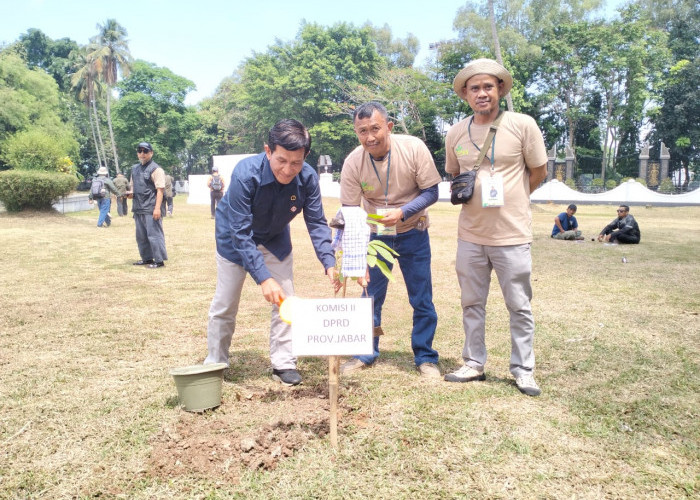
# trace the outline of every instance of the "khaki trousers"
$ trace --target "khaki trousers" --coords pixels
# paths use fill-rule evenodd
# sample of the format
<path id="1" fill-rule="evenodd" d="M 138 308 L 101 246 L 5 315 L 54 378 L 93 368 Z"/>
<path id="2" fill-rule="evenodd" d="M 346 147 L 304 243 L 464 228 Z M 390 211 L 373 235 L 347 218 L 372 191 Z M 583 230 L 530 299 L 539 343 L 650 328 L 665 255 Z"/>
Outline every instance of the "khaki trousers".
<path id="1" fill-rule="evenodd" d="M 479 370 L 483 370 L 487 360 L 487 354 L 485 342 L 485 309 L 491 281 L 491 270 L 495 270 L 510 317 L 511 350 L 510 371 L 515 377 L 534 371 L 535 361 L 533 346 L 535 324 L 531 309 L 532 290 L 530 282 L 531 268 L 530 244 L 510 246 L 486 246 L 459 240 L 457 249 L 456 268 L 461 291 L 461 303 L 463 310 L 463 324 L 465 335 L 465 341 L 462 356 L 466 364 Z"/>
<path id="2" fill-rule="evenodd" d="M 248 274 L 243 267 L 232 262 L 217 253 L 217 284 L 215 293 L 210 306 L 207 339 L 209 352 L 203 364 L 216 363 L 229 363 L 229 350 L 236 327 L 236 321 L 242 288 Z M 280 319 L 278 305 L 272 305 L 270 313 L 271 320 L 270 331 L 270 356 L 272 368 L 280 370 L 296 368 L 296 358 L 292 356 L 291 326 Z M 272 276 L 280 285 L 288 297 L 294 295 L 293 280 L 293 261 L 291 252 L 283 261 L 279 260 L 263 246 L 259 244 L 258 248 L 263 254 L 265 264 Z"/>

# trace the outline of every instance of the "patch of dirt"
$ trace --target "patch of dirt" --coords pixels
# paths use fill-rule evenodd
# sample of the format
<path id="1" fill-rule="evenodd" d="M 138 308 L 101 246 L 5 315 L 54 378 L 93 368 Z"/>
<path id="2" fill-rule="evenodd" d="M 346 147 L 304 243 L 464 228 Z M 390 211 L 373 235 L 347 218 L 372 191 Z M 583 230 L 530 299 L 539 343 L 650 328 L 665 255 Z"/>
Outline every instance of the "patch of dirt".
<path id="1" fill-rule="evenodd" d="M 329 411 L 328 388 L 323 386 L 275 389 L 252 387 L 238 387 L 233 391 L 227 391 L 225 385 L 224 394 L 230 397 L 217 409 L 203 413 L 190 413 L 180 409 L 180 418 L 175 424 L 161 430 L 152 440 L 152 449 L 149 466 L 154 475 L 162 477 L 182 476 L 217 477 L 230 482 L 236 482 L 245 468 L 268 470 L 274 470 L 280 461 L 291 456 L 311 440 L 325 438 L 329 432 Z M 342 416 L 348 412 L 340 399 L 338 403 L 339 415 L 339 428 Z"/>

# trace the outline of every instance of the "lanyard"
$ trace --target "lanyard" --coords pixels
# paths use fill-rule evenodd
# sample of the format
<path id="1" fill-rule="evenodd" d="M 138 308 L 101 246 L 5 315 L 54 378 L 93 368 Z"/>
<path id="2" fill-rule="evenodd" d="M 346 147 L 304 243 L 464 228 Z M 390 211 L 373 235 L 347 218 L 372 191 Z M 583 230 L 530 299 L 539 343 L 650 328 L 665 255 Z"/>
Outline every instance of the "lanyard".
<path id="1" fill-rule="evenodd" d="M 495 132 L 493 135 L 491 149 L 491 156 L 486 158 L 489 158 L 491 165 L 491 175 L 495 172 L 494 160 L 495 154 Z M 476 147 L 477 151 L 481 152 L 481 150 L 477 144 L 473 140 L 471 134 L 471 125 L 473 121 L 473 117 L 469 120 L 468 128 L 468 132 L 469 138 L 473 145 Z M 484 148 L 486 145 L 484 143 Z"/>
<path id="2" fill-rule="evenodd" d="M 388 193 L 389 179 L 391 159 L 391 150 L 389 150 L 388 155 L 388 161 L 386 179 L 386 183 L 384 187 L 385 205 L 388 206 Z M 369 156 L 375 173 L 381 185 L 382 185 L 382 182 L 375 164 L 374 160 L 370 154 Z"/>

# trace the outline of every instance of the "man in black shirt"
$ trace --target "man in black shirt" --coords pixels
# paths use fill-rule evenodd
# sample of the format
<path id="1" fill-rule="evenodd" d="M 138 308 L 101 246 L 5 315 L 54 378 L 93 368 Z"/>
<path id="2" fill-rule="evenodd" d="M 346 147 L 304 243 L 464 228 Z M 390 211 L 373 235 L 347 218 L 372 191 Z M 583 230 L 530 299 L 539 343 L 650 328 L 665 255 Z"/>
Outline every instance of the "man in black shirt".
<path id="1" fill-rule="evenodd" d="M 629 212 L 630 208 L 626 205 L 620 205 L 617 211 L 617 218 L 605 227 L 598 236 L 598 241 L 603 241 L 612 243 L 629 244 L 638 244 L 640 241 L 640 232 L 639 227 L 635 219 Z"/>

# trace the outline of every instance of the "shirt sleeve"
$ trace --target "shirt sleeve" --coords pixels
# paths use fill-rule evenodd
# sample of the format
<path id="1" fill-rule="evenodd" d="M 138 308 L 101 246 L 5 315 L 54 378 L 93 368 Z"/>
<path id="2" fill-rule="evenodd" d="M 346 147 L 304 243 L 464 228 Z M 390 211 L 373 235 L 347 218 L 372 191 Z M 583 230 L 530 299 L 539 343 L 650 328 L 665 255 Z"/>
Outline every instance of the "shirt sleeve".
<path id="1" fill-rule="evenodd" d="M 414 199 L 402 207 L 402 210 L 404 215 L 403 219 L 405 220 L 427 208 L 438 200 L 439 194 L 438 185 L 436 184 L 428 188 L 421 190 L 419 195 Z"/>
<path id="2" fill-rule="evenodd" d="M 151 177 L 157 189 L 165 189 L 165 174 L 162 168 L 158 167 L 152 173 Z"/>
<path id="3" fill-rule="evenodd" d="M 335 266 L 335 258 L 334 253 L 331 247 L 331 230 L 327 223 L 323 209 L 321 193 L 319 184 L 315 178 L 310 176 L 308 180 L 305 184 L 306 196 L 305 204 L 303 210 L 304 219 L 318 260 L 323 264 L 325 270 Z"/>
<path id="4" fill-rule="evenodd" d="M 256 191 L 253 180 L 236 178 L 234 169 L 234 175 L 225 200 L 229 205 L 230 211 L 228 232 L 235 248 L 241 258 L 243 267 L 251 276 L 258 285 L 272 276 L 265 265 L 262 253 L 258 250 L 257 245 L 253 239 L 253 216 L 251 208 L 253 204 L 253 199 Z"/>
<path id="5" fill-rule="evenodd" d="M 361 204 L 362 192 L 362 185 L 359 176 L 359 166 L 354 163 L 357 161 L 353 153 L 346 160 L 341 171 L 340 190 L 340 200 L 342 205 L 347 206 L 358 206 Z"/>
<path id="6" fill-rule="evenodd" d="M 114 195 L 119 196 L 119 192 L 111 179 L 107 178 L 105 182 L 105 186 L 106 185 L 108 190 L 112 192 Z"/>

